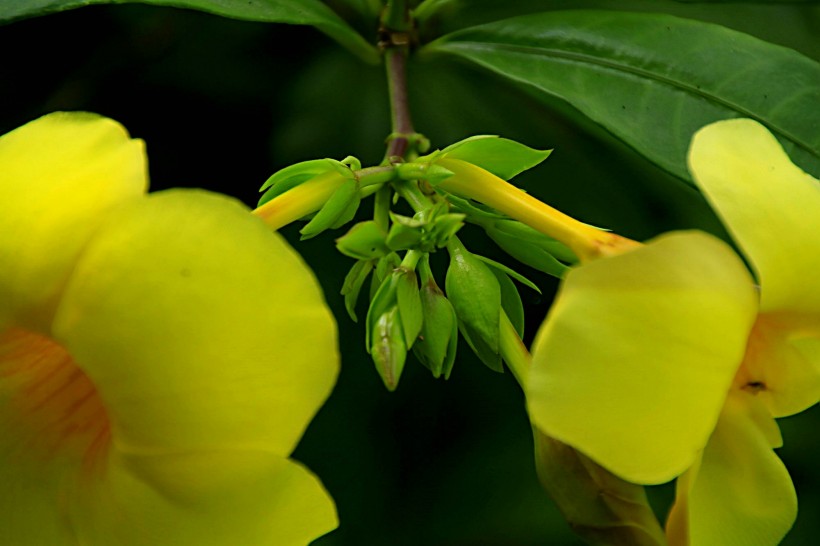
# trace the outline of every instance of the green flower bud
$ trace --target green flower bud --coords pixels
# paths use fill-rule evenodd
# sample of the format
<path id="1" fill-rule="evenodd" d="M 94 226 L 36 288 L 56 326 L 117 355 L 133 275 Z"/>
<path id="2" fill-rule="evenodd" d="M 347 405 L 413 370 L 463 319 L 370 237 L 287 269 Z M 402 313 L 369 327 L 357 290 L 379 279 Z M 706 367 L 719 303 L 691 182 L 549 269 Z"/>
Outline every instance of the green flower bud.
<path id="1" fill-rule="evenodd" d="M 382 257 L 390 251 L 384 242 L 387 236 L 383 229 L 374 221 L 370 221 L 360 222 L 356 224 L 343 236 L 336 240 L 336 247 L 341 253 L 353 258 L 361 260 L 371 260 Z"/>
<path id="2" fill-rule="evenodd" d="M 534 429 L 536 470 L 540 481 L 576 533 L 592 544 L 603 544 L 615 546 L 664 546 L 668 543 L 647 500 L 644 488 L 620 479 L 572 448 Z"/>
<path id="3" fill-rule="evenodd" d="M 396 298 L 398 306 L 406 348 L 409 349 L 413 346 L 422 328 L 423 318 L 422 304 L 418 284 L 417 277 L 414 271 L 400 268 L 394 272 L 396 287 Z"/>
<path id="4" fill-rule="evenodd" d="M 406 361 L 407 349 L 404 338 L 398 306 L 393 306 L 378 317 L 371 332 L 372 336 L 370 346 L 370 350 L 375 366 L 388 390 L 393 392 L 397 386 Z"/>
<path id="5" fill-rule="evenodd" d="M 446 292 L 458 316 L 460 331 L 468 343 L 487 366 L 497 371 L 503 371 L 499 354 L 499 326 L 501 307 L 501 289 L 495 276 L 488 266 L 453 239 L 448 247 L 451 258 L 445 281 Z"/>
<path id="6" fill-rule="evenodd" d="M 444 374 L 445 379 L 449 378 L 455 360 L 458 336 L 458 325 L 456 313 L 452 305 L 431 277 L 423 284 L 420 295 L 423 317 L 422 329 L 419 338 L 413 347 L 414 354 L 418 360 L 432 372 L 433 376 L 437 378 Z"/>

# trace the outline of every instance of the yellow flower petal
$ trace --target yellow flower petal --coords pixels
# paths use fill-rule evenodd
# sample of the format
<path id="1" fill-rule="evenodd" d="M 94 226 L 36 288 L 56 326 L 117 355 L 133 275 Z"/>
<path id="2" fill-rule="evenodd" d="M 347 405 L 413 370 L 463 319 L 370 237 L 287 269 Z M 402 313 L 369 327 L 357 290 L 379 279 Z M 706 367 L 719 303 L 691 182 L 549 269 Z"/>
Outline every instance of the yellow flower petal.
<path id="1" fill-rule="evenodd" d="M 120 208 L 89 243 L 75 269 L 56 315 L 54 333 L 98 388 L 112 421 L 114 444 L 126 454 L 158 454 L 192 450 L 259 449 L 287 456 L 334 385 L 338 367 L 335 324 L 314 277 L 295 252 L 236 200 L 200 191 L 172 190 L 151 195 Z"/>
<path id="2" fill-rule="evenodd" d="M 544 433 L 572 446 L 628 481 L 648 484 L 668 481 L 689 467 L 708 439 L 741 359 L 756 310 L 757 297 L 747 270 L 733 251 L 722 242 L 701 232 L 667 234 L 636 250 L 587 264 L 570 271 L 534 344 L 533 364 L 526 388 L 531 418 Z"/>
<path id="3" fill-rule="evenodd" d="M 292 461 L 265 452 L 218 451 L 181 455 L 142 456 L 112 455 L 105 473 L 81 479 L 75 483 L 69 495 L 69 517 L 79 543 L 94 545 L 141 546 L 220 546 L 231 545 L 254 546 L 303 546 L 338 526 L 334 504 L 316 477 Z"/>
<path id="4" fill-rule="evenodd" d="M 820 269 L 820 182 L 801 170 L 791 162 L 773 135 L 757 122 L 745 118 L 714 123 L 702 129 L 694 136 L 689 155 L 689 166 L 695 180 L 757 271 L 761 286 L 761 310 L 802 312 L 820 316 L 820 284 L 817 280 L 817 273 Z"/>
<path id="5" fill-rule="evenodd" d="M 0 137 L 0 203 L 4 209 L 0 217 L 0 329 L 13 321 L 42 331 L 47 329 L 55 299 L 82 248 L 110 210 L 117 204 L 144 193 L 147 186 L 146 162 L 142 140 L 131 140 L 124 128 L 112 120 L 86 113 L 56 113 L 43 117 Z"/>
<path id="6" fill-rule="evenodd" d="M 800 329 L 800 324 L 806 325 L 801 319 L 785 315 L 761 314 L 751 332 L 743 365 L 736 379 L 737 386 L 755 393 L 765 402 L 774 417 L 782 417 L 798 413 L 816 404 L 820 398 L 820 336 L 810 329 Z"/>
<path id="7" fill-rule="evenodd" d="M 63 474 L 62 469 L 52 466 L 46 469 L 31 464 L 26 461 L 27 454 L 14 449 L 9 445 L 7 437 L 0 437 L 0 482 L 2 489 L 0 496 L 0 510 L 2 514 L 2 525 L 0 525 L 0 544 L 19 546 L 76 546 L 76 542 L 65 523 L 56 501 L 59 497 Z"/>
<path id="8" fill-rule="evenodd" d="M 100 407 L 87 378 L 73 364 L 64 349 L 41 335 L 14 328 L 0 332 L 0 482 L 2 489 L 0 496 L 0 544 L 20 546 L 76 546 L 61 505 L 66 477 L 77 474 L 86 456 L 95 457 L 93 447 L 102 427 L 107 428 L 107 419 L 97 411 Z"/>
<path id="9" fill-rule="evenodd" d="M 772 433 L 770 429 L 776 425 L 763 404 L 754 395 L 741 391 L 734 391 L 728 398 L 716 428 L 703 454 L 701 462 L 688 472 L 678 483 L 676 503 L 669 518 L 667 530 L 671 546 L 776 546 L 792 526 L 797 514 L 797 498 L 786 468 L 771 448 Z"/>

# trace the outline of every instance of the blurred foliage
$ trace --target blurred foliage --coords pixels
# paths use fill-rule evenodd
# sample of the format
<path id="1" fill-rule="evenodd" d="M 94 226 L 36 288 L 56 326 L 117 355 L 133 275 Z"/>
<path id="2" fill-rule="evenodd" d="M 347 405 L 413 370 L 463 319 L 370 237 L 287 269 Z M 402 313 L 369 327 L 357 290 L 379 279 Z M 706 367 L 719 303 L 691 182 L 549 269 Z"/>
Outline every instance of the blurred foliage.
<path id="1" fill-rule="evenodd" d="M 383 68 L 365 65 L 314 29 L 234 21 L 185 10 L 139 6 L 94 6 L 0 27 L 0 50 L 7 52 L 0 81 L 0 132 L 5 132 L 50 110 L 89 110 L 117 119 L 148 144 L 153 189 L 192 185 L 229 193 L 251 205 L 258 199 L 257 189 L 272 172 L 303 159 L 357 155 L 365 165 L 379 162 L 390 125 Z M 296 224 L 281 230 L 316 272 L 339 323 L 344 367 L 335 391 L 310 428 L 294 455 L 319 475 L 337 501 L 342 522 L 340 529 L 315 543 L 321 546 L 485 546 L 580 545 L 538 484 L 532 460 L 532 437 L 520 390 L 510 374 L 493 374 L 462 345 L 450 381 L 434 380 L 427 369 L 410 361 L 397 392 L 387 393 L 365 350 L 362 325 L 349 321 L 339 289 L 352 260 L 335 251 L 333 240 L 344 232 L 332 230 L 300 244 Z M 546 104 L 513 87 L 464 64 L 438 59 L 410 64 L 410 99 L 416 127 L 439 148 L 473 134 L 499 134 L 540 149 L 556 149 L 545 163 L 515 180 L 536 196 L 581 219 L 641 240 L 671 229 L 696 228 L 727 236 L 697 191 L 655 167 L 561 102 Z M 820 59 L 820 6 L 812 3 L 737 4 L 654 1 L 462 0 L 447 3 L 464 14 L 456 23 L 432 16 L 424 40 L 454 28 L 485 22 L 491 16 L 463 8 L 479 4 L 493 9 L 492 18 L 528 5 L 532 10 L 591 7 L 663 12 L 716 22 L 798 50 L 815 59 Z M 820 527 L 820 472 L 815 461 L 820 449 L 820 410 L 816 408 L 781 422 L 786 444 L 779 452 L 793 476 L 799 494 L 801 515 L 784 546 L 815 545 Z M 556 288 L 555 280 L 529 267 L 519 269 L 545 292 L 522 291 L 527 316 L 526 339 L 530 342 Z M 354 14 L 359 7 L 373 8 L 369 0 L 335 0 L 327 2 L 368 38 L 375 37 L 373 21 Z M 496 246 L 469 226 L 463 230 L 467 247 L 495 259 L 505 259 Z M 671 498 L 670 486 L 650 490 L 662 513 Z M 436 255 L 432 265 L 441 279 L 446 260 Z M 359 213 L 363 220 L 370 212 L 368 204 Z"/>

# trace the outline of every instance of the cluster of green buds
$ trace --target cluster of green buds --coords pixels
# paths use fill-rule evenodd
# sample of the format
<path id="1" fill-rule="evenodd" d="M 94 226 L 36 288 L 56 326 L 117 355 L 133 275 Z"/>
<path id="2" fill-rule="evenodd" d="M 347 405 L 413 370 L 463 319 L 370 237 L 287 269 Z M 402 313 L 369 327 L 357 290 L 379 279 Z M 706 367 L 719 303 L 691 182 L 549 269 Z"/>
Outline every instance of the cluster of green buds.
<path id="1" fill-rule="evenodd" d="M 492 370 L 502 371 L 502 324 L 511 324 L 520 339 L 524 331 L 524 308 L 515 281 L 537 291 L 537 286 L 510 267 L 468 250 L 457 235 L 467 223 L 481 229 L 497 246 L 519 262 L 559 278 L 581 253 L 555 240 L 540 224 L 528 222 L 527 208 L 509 204 L 527 195 L 505 181 L 545 160 L 550 152 L 531 149 L 513 141 L 491 136 L 469 138 L 440 150 L 405 161 L 364 168 L 354 157 L 339 161 L 324 159 L 302 162 L 279 171 L 265 183 L 257 214 L 276 228 L 302 218 L 307 221 L 300 232 L 305 239 L 352 222 L 364 197 L 375 194 L 374 218 L 356 223 L 335 241 L 339 252 L 355 260 L 340 289 L 350 318 L 357 321 L 356 308 L 366 282 L 370 279 L 366 325 L 366 347 L 388 390 L 396 389 L 409 352 L 437 377 L 449 378 L 455 360 L 459 332 L 477 357 Z M 449 259 L 442 291 L 431 266 L 432 255 L 447 254 Z M 401 198 L 414 210 L 412 216 L 392 210 Z M 542 219 L 542 210 L 530 216 Z"/>

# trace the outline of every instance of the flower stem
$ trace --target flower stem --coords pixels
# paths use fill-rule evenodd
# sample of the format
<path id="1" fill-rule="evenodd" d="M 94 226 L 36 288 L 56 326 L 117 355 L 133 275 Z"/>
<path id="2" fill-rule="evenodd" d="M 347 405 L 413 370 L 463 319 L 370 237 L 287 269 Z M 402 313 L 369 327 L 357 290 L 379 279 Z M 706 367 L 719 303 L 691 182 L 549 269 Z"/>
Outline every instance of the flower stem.
<path id="1" fill-rule="evenodd" d="M 416 137 L 410 115 L 407 93 L 406 64 L 411 40 L 410 33 L 412 22 L 406 0 L 388 0 L 382 15 L 380 32 L 381 36 L 380 45 L 383 49 L 391 113 L 391 132 L 383 163 L 389 163 L 403 160 L 411 149 L 411 145 Z"/>
<path id="2" fill-rule="evenodd" d="M 415 181 L 405 181 L 397 180 L 393 182 L 393 187 L 400 196 L 408 202 L 415 212 L 419 212 L 430 208 L 433 204 L 430 198 L 423 194 Z"/>
<path id="3" fill-rule="evenodd" d="M 385 52 L 385 64 L 387 77 L 391 115 L 391 133 L 384 161 L 389 162 L 394 161 L 398 158 L 404 158 L 409 148 L 410 140 L 414 134 L 414 130 L 410 113 L 407 92 L 406 69 L 407 47 L 403 46 L 389 47 Z"/>
<path id="4" fill-rule="evenodd" d="M 532 357 L 507 315 L 502 311 L 501 313 L 499 346 L 500 346 L 501 355 L 519 384 L 524 389 L 531 364 Z"/>

